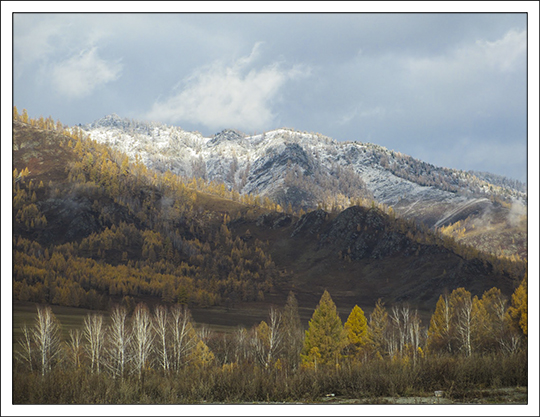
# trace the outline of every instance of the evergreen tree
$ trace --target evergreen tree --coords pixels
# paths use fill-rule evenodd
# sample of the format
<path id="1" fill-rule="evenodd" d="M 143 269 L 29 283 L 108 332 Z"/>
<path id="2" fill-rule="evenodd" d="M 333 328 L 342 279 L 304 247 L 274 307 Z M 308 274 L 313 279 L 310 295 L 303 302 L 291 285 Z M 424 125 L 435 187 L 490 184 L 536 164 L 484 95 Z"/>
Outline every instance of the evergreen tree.
<path id="1" fill-rule="evenodd" d="M 488 349 L 491 340 L 494 335 L 492 327 L 493 325 L 492 318 L 489 314 L 486 307 L 487 303 L 483 298 L 479 300 L 478 296 L 474 296 L 472 302 L 471 334 L 471 337 L 473 350 L 478 351 Z"/>
<path id="2" fill-rule="evenodd" d="M 304 364 L 310 365 L 315 348 L 320 355 L 319 364 L 321 365 L 338 364 L 341 357 L 341 351 L 346 343 L 347 337 L 335 305 L 331 298 L 330 294 L 325 290 L 315 311 L 309 323 L 308 330 L 306 330 L 303 350 L 301 356 Z"/>
<path id="3" fill-rule="evenodd" d="M 436 305 L 435 311 L 431 318 L 428 330 L 427 348 L 431 352 L 452 352 L 451 333 L 451 314 L 449 301 L 447 295 L 441 295 Z"/>
<path id="4" fill-rule="evenodd" d="M 25 123 L 29 123 L 29 117 L 26 109 L 23 109 L 21 117 L 21 121 Z"/>
<path id="5" fill-rule="evenodd" d="M 286 361 L 292 369 L 296 369 L 300 360 L 300 355 L 303 343 L 303 332 L 298 309 L 298 304 L 293 292 L 291 291 L 288 296 L 287 301 L 282 314 L 283 328 L 283 342 L 284 354 Z"/>
<path id="6" fill-rule="evenodd" d="M 205 344 L 203 340 L 199 340 L 197 344 L 194 348 L 191 354 L 191 359 L 189 363 L 197 368 L 204 368 L 208 366 L 213 363 L 215 359 L 214 355 L 207 345 Z"/>
<path id="7" fill-rule="evenodd" d="M 369 333 L 367 320 L 362 309 L 356 305 L 354 306 L 344 326 L 347 335 L 348 343 L 348 349 L 352 354 L 354 356 L 358 356 L 369 342 Z"/>
<path id="8" fill-rule="evenodd" d="M 381 299 L 378 299 L 374 310 L 370 316 L 369 331 L 369 337 L 374 353 L 381 357 L 386 351 L 386 334 L 388 323 L 388 314 Z"/>

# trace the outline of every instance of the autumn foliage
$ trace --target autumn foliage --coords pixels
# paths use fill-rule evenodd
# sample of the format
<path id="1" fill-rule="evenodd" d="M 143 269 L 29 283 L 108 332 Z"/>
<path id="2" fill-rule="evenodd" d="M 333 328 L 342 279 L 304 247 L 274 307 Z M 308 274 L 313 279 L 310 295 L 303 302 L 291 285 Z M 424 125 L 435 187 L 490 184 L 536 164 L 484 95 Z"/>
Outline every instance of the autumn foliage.
<path id="1" fill-rule="evenodd" d="M 148 171 L 141 161 L 128 162 L 128 158 L 86 138 L 79 129 L 67 129 L 48 120 L 28 121 L 30 125 L 51 132 L 46 136 L 41 136 L 41 129 L 25 133 L 25 118 L 14 111 L 17 121 L 23 121 L 15 136 L 17 160 L 32 165 L 13 170 L 13 247 L 14 251 L 13 296 L 15 300 L 91 308 L 106 308 L 112 300 L 132 304 L 129 300 L 155 296 L 167 303 L 186 303 L 203 306 L 259 300 L 272 288 L 277 272 L 263 242 L 244 236 L 232 236 L 227 225 L 234 220 L 226 213 L 217 215 L 198 203 L 199 189 L 222 198 L 226 193 L 222 187 L 200 180 L 186 181 L 168 172 L 162 174 Z M 36 135 L 43 152 L 56 150 L 61 153 L 65 167 L 60 170 L 57 165 L 45 172 L 40 161 L 34 157 L 32 135 Z M 250 204 L 263 203 L 252 196 L 236 197 L 248 206 L 241 206 L 245 216 L 249 216 Z M 76 207 L 72 218 L 58 219 L 58 206 L 65 210 Z M 56 179 L 47 181 L 45 177 L 51 172 L 56 173 Z M 46 143 L 54 132 L 54 143 L 47 148 Z"/>
<path id="2" fill-rule="evenodd" d="M 125 396 L 115 401 L 170 402 L 213 400 L 222 401 L 313 399 L 329 390 L 350 393 L 374 391 L 374 396 L 401 393 L 411 389 L 433 389 L 435 382 L 443 384 L 458 380 L 471 381 L 467 366 L 482 366 L 489 380 L 509 384 L 526 384 L 526 361 L 528 325 L 526 262 L 477 253 L 475 248 L 460 246 L 450 237 L 428 231 L 394 215 L 392 209 L 372 203 L 374 209 L 388 212 L 389 228 L 423 244 L 447 248 L 466 259 L 476 259 L 485 266 L 519 279 L 519 285 L 509 300 L 496 287 L 474 297 L 465 287 L 441 294 L 428 325 L 422 323 L 416 310 L 405 303 L 388 306 L 379 299 L 370 312 L 355 305 L 344 324 L 328 291 L 324 291 L 306 330 L 301 324 L 296 298 L 291 292 L 283 309 L 272 307 L 267 320 L 249 329 L 240 326 L 228 334 L 214 333 L 192 321 L 189 306 L 233 305 L 238 302 L 262 301 L 280 277 L 266 243 L 254 238 L 249 230 L 232 235 L 231 224 L 254 218 L 257 209 L 288 211 L 272 201 L 226 189 L 224 185 L 148 170 L 140 160 L 132 160 L 86 138 L 80 129 L 66 127 L 50 118 L 30 119 L 24 109 L 21 115 L 14 107 L 14 151 L 19 165 L 13 167 L 12 184 L 13 208 L 13 300 L 40 304 L 34 324 L 24 324 L 15 350 L 14 403 L 67 401 L 82 402 L 113 401 L 109 389 L 92 391 L 91 387 L 122 387 Z M 68 338 L 61 338 L 61 324 L 52 313 L 51 304 L 96 310 L 85 318 L 83 328 L 69 330 Z M 97 393 L 91 398 L 77 388 L 49 384 L 51 377 Z M 38 143 L 52 156 L 40 159 L 34 151 Z M 499 360 L 505 373 L 487 369 Z M 440 377 L 442 370 L 455 370 L 453 376 Z M 140 301 L 151 299 L 159 304 L 151 307 Z M 352 262 L 345 250 L 339 259 Z M 50 160 L 58 162 L 55 166 L 43 167 Z M 387 386 L 381 380 L 381 373 L 389 379 Z M 225 203 L 231 210 L 215 209 Z"/>
<path id="3" fill-rule="evenodd" d="M 511 311 L 523 306 L 515 297 L 504 313 L 502 333 L 485 334 L 501 325 L 496 314 L 490 313 L 499 298 L 498 289 L 488 290 L 478 302 L 481 306 L 471 307 L 471 330 L 467 333 L 458 328 L 463 324 L 460 309 L 468 307 L 469 292 L 460 288 L 450 294 L 450 328 L 441 344 L 434 324 L 444 308 L 441 302 L 432 316 L 427 340 L 414 337 L 424 333 L 414 326 L 420 324 L 413 311 L 404 306 L 387 310 L 379 300 L 368 321 L 358 306 L 353 308 L 344 327 L 328 291 L 323 294 L 304 337 L 295 328 L 297 310 L 294 295 L 290 294 L 284 310 L 271 308 L 268 321 L 263 321 L 250 330 L 240 327 L 232 333 L 218 334 L 193 322 L 189 310 L 182 305 L 149 307 L 138 304 L 130 315 L 123 306 L 115 306 L 108 316 L 96 313 L 87 314 L 82 329 L 71 329 L 67 340 L 60 338 L 61 326 L 49 307 L 38 307 L 35 324 L 23 326 L 15 356 L 14 393 L 15 403 L 55 402 L 55 398 L 71 397 L 73 402 L 133 402 L 133 398 L 145 394 L 138 401 L 153 403 L 212 401 L 313 401 L 330 392 L 357 398 L 386 395 L 409 395 L 441 388 L 452 390 L 455 384 L 464 389 L 527 385 L 527 336 L 512 325 Z M 59 384 L 53 393 L 42 385 L 53 379 L 76 380 L 89 387 L 98 384 L 117 387 L 106 392 L 91 390 L 92 395 Z M 162 386 L 169 386 L 170 397 L 163 397 Z M 303 346 L 301 355 L 297 356 L 297 345 Z M 179 384 L 173 381 L 190 381 L 190 384 Z"/>

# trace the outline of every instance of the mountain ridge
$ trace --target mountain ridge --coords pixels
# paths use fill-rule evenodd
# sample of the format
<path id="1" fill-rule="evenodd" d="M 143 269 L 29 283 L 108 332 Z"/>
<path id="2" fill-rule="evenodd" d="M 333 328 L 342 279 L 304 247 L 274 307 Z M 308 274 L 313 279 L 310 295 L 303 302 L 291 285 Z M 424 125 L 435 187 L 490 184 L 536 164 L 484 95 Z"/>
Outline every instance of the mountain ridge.
<path id="1" fill-rule="evenodd" d="M 314 153 L 323 151 L 325 146 L 331 146 L 343 151 L 337 156 L 336 161 L 351 163 L 362 152 L 367 154 L 361 162 L 365 165 L 379 165 L 387 169 L 399 178 L 410 180 L 412 175 L 411 168 L 417 168 L 420 175 L 417 184 L 456 193 L 465 191 L 487 195 L 504 195 L 526 200 L 525 191 L 526 185 L 518 181 L 495 174 L 477 171 L 465 171 L 437 166 L 372 143 L 364 143 L 356 141 L 339 141 L 317 133 L 300 132 L 289 128 L 278 128 L 261 134 L 247 135 L 235 129 L 225 129 L 209 137 L 205 137 L 198 132 L 190 132 L 174 126 L 170 126 L 157 122 L 144 122 L 120 117 L 113 113 L 81 127 L 97 141 L 109 142 L 115 134 L 124 133 L 123 139 L 133 138 L 148 146 L 144 151 L 149 154 L 153 145 L 157 150 L 169 147 L 174 151 L 174 141 L 179 141 L 178 145 L 194 149 L 197 154 L 201 152 L 200 145 L 205 145 L 216 153 L 225 152 L 224 147 L 233 143 L 238 146 L 230 150 L 235 152 L 262 147 L 262 151 L 267 152 L 273 151 L 277 152 L 289 144 L 296 144 L 301 147 L 306 146 Z M 460 189 L 466 178 L 473 183 L 468 190 Z M 419 167 L 409 167 L 409 172 L 404 170 L 403 160 Z M 198 140 L 199 144 L 190 143 L 186 139 Z M 442 173 L 453 176 L 453 179 L 443 177 Z M 391 200 L 382 195 L 382 200 Z M 146 133 L 148 137 L 143 137 L 140 133 Z M 262 156 L 254 152 L 254 157 Z M 277 150 L 275 145 L 281 145 Z M 172 152 L 170 156 L 177 156 Z M 490 189 L 490 185 L 497 189 Z M 335 154 L 336 150 L 329 151 Z"/>
<path id="2" fill-rule="evenodd" d="M 431 310 L 442 290 L 466 286 L 477 295 L 494 286 L 510 295 L 526 264 L 484 255 L 473 249 L 459 245 L 452 239 L 385 212 L 376 206 L 352 206 L 343 211 L 329 212 L 320 209 L 301 215 L 268 208 L 258 198 L 222 198 L 223 187 L 200 181 L 185 182 L 169 172 L 162 174 L 149 170 L 139 161 L 129 163 L 126 156 L 77 133 L 65 134 L 14 121 L 13 132 L 18 145 L 14 150 L 13 196 L 14 298 L 101 309 L 104 303 L 129 298 L 159 298 L 166 302 L 187 302 L 196 306 L 229 305 L 244 302 L 260 302 L 267 297 L 286 297 L 289 290 L 294 290 L 302 302 L 314 301 L 325 288 L 331 287 L 336 299 L 370 305 L 378 298 L 412 303 Z"/>
<path id="3" fill-rule="evenodd" d="M 509 223 L 514 211 L 526 216 L 527 198 L 525 184 L 493 174 L 468 172 L 436 166 L 375 144 L 352 141 L 339 142 L 323 135 L 282 128 L 250 136 L 233 129 L 226 129 L 210 137 L 157 122 L 141 122 L 110 115 L 83 127 L 92 138 L 101 143 L 106 143 L 134 158 L 138 156 L 147 167 L 163 172 L 168 170 L 185 178 L 202 178 L 220 183 L 240 194 L 252 194 L 267 197 L 285 207 L 290 204 L 293 209 L 311 210 L 319 207 L 343 209 L 361 201 L 365 204 L 372 200 L 391 208 L 399 215 L 424 224 L 434 230 L 467 221 L 475 224 L 477 233 L 482 227 L 496 244 L 492 249 L 488 242 L 478 243 L 484 249 L 498 254 L 526 256 L 526 241 L 523 237 L 523 226 L 515 232 L 521 236 L 517 246 L 513 247 L 506 237 L 499 239 L 500 230 L 514 226 Z M 460 239 L 462 234 L 453 236 Z"/>

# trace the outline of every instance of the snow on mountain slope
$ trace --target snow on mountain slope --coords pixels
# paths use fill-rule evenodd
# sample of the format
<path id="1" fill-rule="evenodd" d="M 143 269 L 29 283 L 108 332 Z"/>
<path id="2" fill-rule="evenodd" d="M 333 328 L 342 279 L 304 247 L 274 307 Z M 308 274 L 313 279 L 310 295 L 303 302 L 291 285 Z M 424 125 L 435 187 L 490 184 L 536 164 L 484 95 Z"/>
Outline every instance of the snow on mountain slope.
<path id="1" fill-rule="evenodd" d="M 513 182 L 493 184 L 468 172 L 438 167 L 373 144 L 356 142 L 340 142 L 316 133 L 301 132 L 283 128 L 250 136 L 234 130 L 225 130 L 211 137 L 203 137 L 199 132 L 188 132 L 176 127 L 153 122 L 149 123 L 123 119 L 113 114 L 82 127 L 97 142 L 106 143 L 133 158 L 138 155 L 146 166 L 163 172 L 168 170 L 188 178 L 199 177 L 225 183 L 228 187 L 242 193 L 253 193 L 270 197 L 282 205 L 290 203 L 295 207 L 312 208 L 322 201 L 339 201 L 344 205 L 359 198 L 368 198 L 393 207 L 401 215 L 419 220 L 431 227 L 437 227 L 483 211 L 491 204 L 490 195 L 526 204 L 527 198 L 522 183 L 517 187 L 505 186 Z"/>

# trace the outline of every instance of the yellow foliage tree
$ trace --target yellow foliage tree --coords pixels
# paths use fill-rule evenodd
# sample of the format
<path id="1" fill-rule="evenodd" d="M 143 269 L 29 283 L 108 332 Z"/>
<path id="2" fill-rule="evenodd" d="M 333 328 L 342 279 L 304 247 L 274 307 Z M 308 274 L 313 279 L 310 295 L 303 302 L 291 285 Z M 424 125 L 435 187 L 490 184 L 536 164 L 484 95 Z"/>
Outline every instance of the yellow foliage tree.
<path id="1" fill-rule="evenodd" d="M 377 356 L 381 357 L 386 351 L 386 340 L 385 335 L 388 323 L 388 314 L 381 299 L 378 299 L 374 310 L 370 316 L 369 331 L 369 335 L 370 343 Z"/>
<path id="2" fill-rule="evenodd" d="M 516 290 L 512 296 L 511 305 L 508 312 L 515 326 L 521 330 L 526 337 L 528 334 L 528 301 L 527 280 L 527 276 L 525 276 L 520 285 Z"/>
<path id="3" fill-rule="evenodd" d="M 348 343 L 348 349 L 352 354 L 352 356 L 358 356 L 369 342 L 369 333 L 367 320 L 362 309 L 359 306 L 355 305 L 350 314 L 344 326 L 347 335 Z"/>
<path id="4" fill-rule="evenodd" d="M 439 352 L 443 351 L 452 352 L 451 336 L 451 313 L 449 301 L 447 295 L 441 295 L 436 305 L 435 311 L 430 320 L 430 324 L 428 330 L 427 347 L 429 352 Z"/>
<path id="5" fill-rule="evenodd" d="M 309 324 L 308 331 L 306 329 L 303 352 L 301 355 L 303 363 L 310 362 L 313 360 L 313 348 L 317 348 L 320 358 L 320 365 L 334 364 L 338 364 L 341 357 L 341 352 L 347 341 L 347 336 L 344 330 L 335 305 L 328 291 L 324 291 L 318 306 L 314 312 Z"/>
<path id="6" fill-rule="evenodd" d="M 191 354 L 191 359 L 190 364 L 198 368 L 204 368 L 208 366 L 214 362 L 215 356 L 207 345 L 201 340 L 199 341 L 193 350 Z"/>

